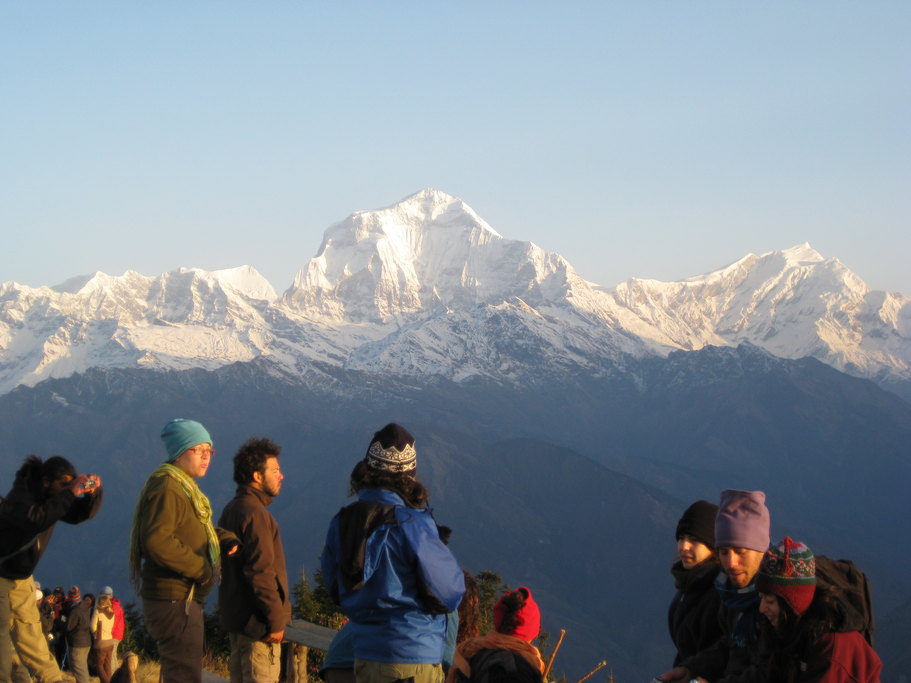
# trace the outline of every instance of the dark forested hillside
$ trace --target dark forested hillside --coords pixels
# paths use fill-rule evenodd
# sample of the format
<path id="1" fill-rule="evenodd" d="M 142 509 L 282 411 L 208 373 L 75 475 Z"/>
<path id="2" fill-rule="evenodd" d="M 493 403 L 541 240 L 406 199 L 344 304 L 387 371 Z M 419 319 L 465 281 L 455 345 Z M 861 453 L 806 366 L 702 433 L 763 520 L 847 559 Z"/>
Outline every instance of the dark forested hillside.
<path id="1" fill-rule="evenodd" d="M 85 592 L 110 583 L 127 595 L 126 540 L 136 493 L 163 455 L 157 432 L 172 417 L 193 417 L 209 427 L 219 452 L 202 486 L 218 510 L 232 496 L 230 456 L 248 436 L 266 435 L 284 445 L 285 485 L 272 510 L 282 525 L 292 575 L 302 566 L 314 570 L 328 520 L 346 500 L 347 475 L 374 431 L 392 419 L 404 423 L 417 437 L 420 476 L 429 485 L 438 521 L 453 528 L 452 547 L 462 563 L 471 570 L 495 568 L 507 583 L 532 585 L 542 605 L 546 630 L 569 629 L 559 663 L 572 679 L 605 658 L 622 681 L 654 675 L 671 661 L 664 613 L 672 592 L 673 528 L 682 509 L 695 498 L 716 499 L 722 487 L 766 490 L 776 539 L 786 533 L 806 541 L 815 551 L 855 559 L 872 578 L 878 615 L 884 616 L 911 594 L 911 581 L 901 569 L 911 560 L 911 549 L 893 542 L 908 515 L 904 488 L 911 479 L 911 406 L 869 382 L 849 377 L 815 361 L 782 361 L 750 347 L 673 354 L 667 360 L 627 361 L 598 381 L 582 376 L 551 377 L 535 386 L 512 387 L 491 383 L 406 382 L 401 379 L 313 368 L 306 383 L 291 384 L 269 374 L 261 363 L 238 364 L 213 372 L 160 373 L 131 370 L 96 370 L 0 396 L 0 480 L 9 482 L 26 453 L 67 455 L 84 471 L 97 471 L 104 478 L 106 501 L 100 518 L 74 529 L 61 524 L 36 576 L 48 585 L 78 583 Z"/>

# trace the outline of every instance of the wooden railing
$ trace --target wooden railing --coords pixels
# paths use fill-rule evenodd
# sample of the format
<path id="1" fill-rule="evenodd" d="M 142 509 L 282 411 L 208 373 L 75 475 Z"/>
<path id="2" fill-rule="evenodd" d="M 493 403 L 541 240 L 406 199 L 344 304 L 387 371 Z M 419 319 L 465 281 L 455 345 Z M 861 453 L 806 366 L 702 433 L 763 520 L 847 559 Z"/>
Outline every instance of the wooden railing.
<path id="1" fill-rule="evenodd" d="M 286 657 L 287 683 L 308 683 L 309 679 L 307 668 L 307 655 L 310 648 L 326 651 L 337 632 L 336 630 L 298 619 L 293 621 L 285 628 L 285 639 L 289 644 Z"/>

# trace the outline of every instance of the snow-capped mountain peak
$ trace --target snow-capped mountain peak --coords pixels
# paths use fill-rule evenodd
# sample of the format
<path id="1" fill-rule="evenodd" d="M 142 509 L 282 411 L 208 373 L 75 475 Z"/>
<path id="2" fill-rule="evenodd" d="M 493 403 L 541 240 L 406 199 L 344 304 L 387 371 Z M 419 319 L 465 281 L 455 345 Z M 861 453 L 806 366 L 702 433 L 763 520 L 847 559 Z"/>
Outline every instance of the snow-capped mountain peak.
<path id="1" fill-rule="evenodd" d="M 88 294 L 94 291 L 106 290 L 117 286 L 118 281 L 127 279 L 135 276 L 144 277 L 133 271 L 128 271 L 119 277 L 109 275 L 100 271 L 94 273 L 72 277 L 61 283 L 50 288 L 56 292 L 67 294 Z"/>
<path id="2" fill-rule="evenodd" d="M 619 304 L 635 312 L 641 320 L 652 325 L 655 341 L 691 350 L 707 345 L 733 345 L 747 341 L 781 357 L 794 358 L 812 356 L 840 368 L 872 376 L 883 362 L 902 375 L 911 374 L 911 342 L 903 330 L 903 320 L 911 316 L 911 298 L 870 291 L 865 282 L 836 258 L 825 258 L 806 243 L 757 256 L 751 254 L 721 269 L 674 283 L 632 279 L 611 291 Z M 869 325 L 885 327 L 873 333 Z M 649 338 L 649 331 L 639 333 Z"/>
<path id="3" fill-rule="evenodd" d="M 789 265 L 805 265 L 820 262 L 825 260 L 821 254 L 811 247 L 808 241 L 788 249 L 782 250 L 780 253 Z"/>
<path id="4" fill-rule="evenodd" d="M 428 188 L 419 191 L 393 205 L 381 209 L 356 211 L 351 215 L 365 218 L 362 225 L 371 225 L 374 217 L 378 224 L 394 233 L 412 226 L 419 227 L 430 223 L 438 226 L 452 226 L 460 230 L 468 227 L 489 233 L 495 237 L 502 237 L 496 231 L 462 200 L 439 190 Z"/>
<path id="5" fill-rule="evenodd" d="M 504 239 L 461 200 L 439 191 L 427 189 L 417 193 L 386 209 L 357 212 L 327 230 L 320 251 L 296 277 L 283 299 L 290 307 L 339 321 L 361 322 L 366 321 L 381 322 L 452 306 L 493 301 L 498 303 L 508 296 L 525 296 L 543 286 L 555 276 L 564 281 L 572 269 L 560 256 L 545 252 L 532 243 Z"/>
<path id="6" fill-rule="evenodd" d="M 200 269 L 181 269 L 181 272 L 192 272 L 203 278 L 216 282 L 223 287 L 228 287 L 241 294 L 252 299 L 265 300 L 270 301 L 276 299 L 277 295 L 271 283 L 255 269 L 251 266 L 245 265 L 237 267 L 213 271 L 204 271 Z"/>

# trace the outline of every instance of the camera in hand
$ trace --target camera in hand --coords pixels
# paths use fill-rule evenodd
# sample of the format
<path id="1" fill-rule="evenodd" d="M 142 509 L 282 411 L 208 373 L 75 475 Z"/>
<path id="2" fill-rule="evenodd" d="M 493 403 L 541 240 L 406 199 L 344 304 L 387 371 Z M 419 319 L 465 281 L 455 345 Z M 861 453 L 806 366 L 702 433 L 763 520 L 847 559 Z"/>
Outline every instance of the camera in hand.
<path id="1" fill-rule="evenodd" d="M 84 484 L 83 487 L 86 490 L 93 490 L 98 486 L 98 480 L 94 477 L 89 477 Z"/>

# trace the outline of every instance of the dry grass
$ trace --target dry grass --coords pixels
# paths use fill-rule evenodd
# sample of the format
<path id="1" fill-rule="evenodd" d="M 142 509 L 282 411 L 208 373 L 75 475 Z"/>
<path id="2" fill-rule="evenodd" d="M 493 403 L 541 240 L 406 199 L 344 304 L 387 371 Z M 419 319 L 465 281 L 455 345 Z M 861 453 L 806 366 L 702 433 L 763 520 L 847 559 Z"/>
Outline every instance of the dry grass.
<path id="1" fill-rule="evenodd" d="M 160 671 L 160 666 L 158 662 L 152 661 L 141 661 L 138 668 L 136 679 L 138 683 L 159 683 Z M 207 656 L 204 665 L 204 669 L 224 678 L 229 678 L 226 664 L 219 667 L 218 662 L 211 662 Z"/>
<path id="2" fill-rule="evenodd" d="M 230 674 L 226 660 L 213 658 L 207 650 L 203 657 L 203 669 L 216 675 L 226 679 L 230 679 Z"/>
<path id="3" fill-rule="evenodd" d="M 146 661 L 140 661 L 136 676 L 137 683 L 159 683 L 160 673 L 160 667 L 158 662 Z M 75 683 L 75 679 L 70 672 L 63 672 L 63 680 L 67 683 Z M 90 683 L 99 683 L 100 679 L 94 676 L 90 676 Z"/>

